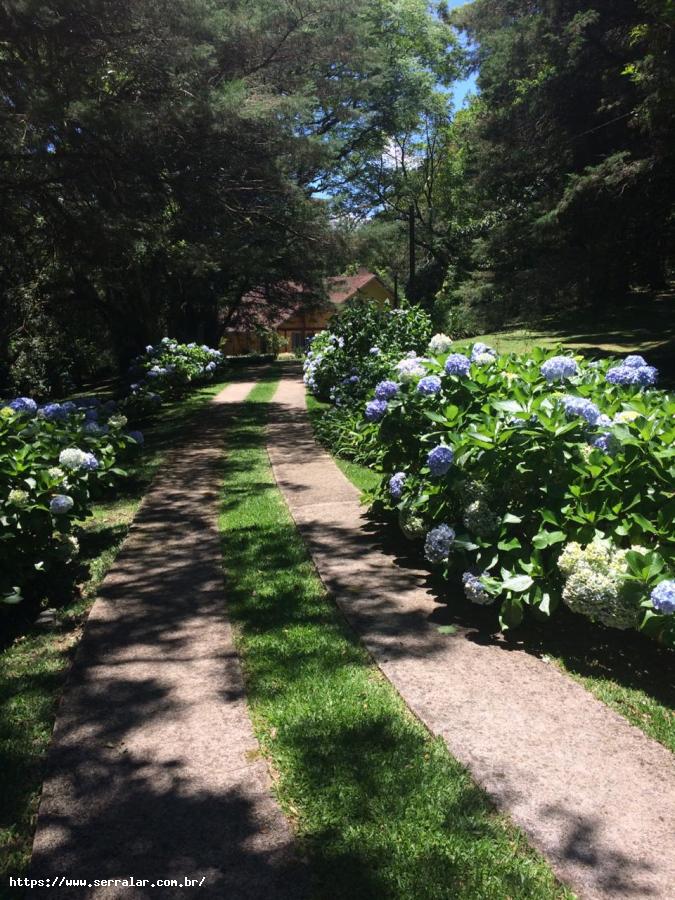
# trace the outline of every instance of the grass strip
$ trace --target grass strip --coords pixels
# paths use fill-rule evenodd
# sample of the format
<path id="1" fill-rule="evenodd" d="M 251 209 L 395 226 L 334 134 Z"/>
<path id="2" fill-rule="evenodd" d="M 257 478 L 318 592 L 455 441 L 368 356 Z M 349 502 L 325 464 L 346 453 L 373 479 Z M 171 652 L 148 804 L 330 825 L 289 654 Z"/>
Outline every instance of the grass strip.
<path id="1" fill-rule="evenodd" d="M 319 579 L 274 480 L 265 449 L 264 423 L 275 383 L 261 381 L 240 409 L 228 435 L 221 523 L 230 612 L 246 674 L 248 698 L 258 740 L 277 777 L 276 790 L 282 806 L 295 823 L 301 844 L 310 861 L 317 898 L 452 900 L 571 897 L 515 827 L 494 812 L 488 800 L 459 763 L 450 756 L 442 740 L 433 738 L 410 712 L 353 635 Z"/>
<path id="2" fill-rule="evenodd" d="M 57 611 L 55 626 L 44 632 L 33 625 L 0 653 L 0 899 L 16 896 L 16 890 L 9 889 L 7 876 L 24 874 L 29 862 L 46 752 L 50 739 L 58 700 L 87 613 L 95 598 L 99 586 L 115 559 L 145 492 L 170 450 L 185 439 L 195 416 L 224 385 L 219 383 L 209 385 L 180 400 L 166 404 L 145 431 L 144 451 L 114 500 L 98 503 L 91 518 L 86 521 L 79 536 L 81 549 L 78 583 L 73 594 Z"/>

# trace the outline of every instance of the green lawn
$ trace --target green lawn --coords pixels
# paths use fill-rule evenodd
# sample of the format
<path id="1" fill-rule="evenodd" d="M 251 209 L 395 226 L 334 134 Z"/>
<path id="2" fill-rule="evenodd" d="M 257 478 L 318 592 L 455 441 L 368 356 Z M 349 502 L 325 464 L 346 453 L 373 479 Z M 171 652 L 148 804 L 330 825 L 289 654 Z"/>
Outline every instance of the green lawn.
<path id="1" fill-rule="evenodd" d="M 500 353 L 525 352 L 535 346 L 550 348 L 560 347 L 592 357 L 638 353 L 645 355 L 650 363 L 659 367 L 667 386 L 675 382 L 675 295 L 670 292 L 657 297 L 635 294 L 630 302 L 622 307 L 605 311 L 601 317 L 594 318 L 582 312 L 570 316 L 548 317 L 536 325 L 517 324 L 499 331 L 482 334 L 467 340 L 457 340 L 458 352 L 477 341 L 485 342 Z"/>
<path id="2" fill-rule="evenodd" d="M 100 583 L 113 562 L 151 479 L 160 467 L 167 453 L 183 439 L 196 412 L 223 387 L 223 383 L 210 385 L 181 400 L 164 406 L 152 424 L 144 430 L 146 441 L 142 456 L 116 499 L 96 505 L 93 516 L 85 523 L 80 535 L 81 567 L 76 592 L 57 611 L 57 624 L 45 632 L 31 626 L 0 654 L 0 898 L 13 896 L 7 885 L 7 874 L 24 874 L 29 860 L 46 750 L 50 740 L 56 706 L 82 626 Z"/>
<path id="3" fill-rule="evenodd" d="M 273 380 L 266 380 L 254 389 L 228 434 L 221 524 L 229 606 L 246 675 L 248 700 L 262 751 L 271 763 L 281 804 L 295 823 L 303 849 L 309 859 L 317 898 L 391 900 L 492 900 L 571 897 L 556 882 L 545 862 L 529 848 L 522 834 L 491 809 L 489 802 L 439 739 L 433 739 L 409 711 L 353 635 L 320 581 L 273 478 L 263 441 L 266 406 L 276 388 Z"/>

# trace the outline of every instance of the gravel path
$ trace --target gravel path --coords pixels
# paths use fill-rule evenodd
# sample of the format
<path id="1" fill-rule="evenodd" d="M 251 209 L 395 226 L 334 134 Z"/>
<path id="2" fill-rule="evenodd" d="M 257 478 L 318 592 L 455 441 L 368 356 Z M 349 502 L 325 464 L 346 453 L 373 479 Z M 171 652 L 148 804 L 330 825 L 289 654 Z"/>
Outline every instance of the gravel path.
<path id="1" fill-rule="evenodd" d="M 441 635 L 430 619 L 440 607 L 425 585 L 425 572 L 405 567 L 383 548 L 364 517 L 357 490 L 347 481 L 328 454 L 316 446 L 305 410 L 304 387 L 295 374 L 283 380 L 275 397 L 268 434 L 268 449 L 276 478 L 323 580 L 381 668 L 410 707 L 434 734 L 443 736 L 451 753 L 467 766 L 476 780 L 548 858 L 557 874 L 586 900 L 672 900 L 675 896 L 675 758 L 547 662 L 500 642 L 482 642 L 479 634 L 466 629 L 453 636 Z"/>
<path id="2" fill-rule="evenodd" d="M 36 888 L 30 896 L 65 898 L 217 897 L 232 900 L 283 900 L 304 896 L 305 870 L 294 860 L 291 830 L 271 795 L 267 767 L 259 755 L 245 703 L 242 675 L 225 612 L 220 540 L 217 528 L 223 442 L 229 419 L 254 383 L 233 383 L 221 392 L 198 419 L 193 442 L 176 453 L 146 497 L 129 536 L 92 609 L 58 715 L 40 807 L 30 878 L 124 879 L 194 879 L 202 885 L 188 888 L 107 886 L 69 889 L 65 887 Z"/>

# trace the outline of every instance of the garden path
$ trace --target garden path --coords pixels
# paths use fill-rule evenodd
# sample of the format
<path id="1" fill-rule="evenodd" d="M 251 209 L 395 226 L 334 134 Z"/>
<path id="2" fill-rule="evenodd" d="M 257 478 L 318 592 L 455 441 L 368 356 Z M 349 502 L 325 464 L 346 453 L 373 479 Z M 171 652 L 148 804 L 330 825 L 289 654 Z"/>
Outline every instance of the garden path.
<path id="1" fill-rule="evenodd" d="M 170 889 L 171 897 L 285 898 L 304 897 L 304 869 L 294 858 L 291 829 L 271 795 L 266 763 L 260 758 L 247 711 L 242 675 L 226 613 L 218 526 L 223 443 L 228 421 L 254 384 L 241 381 L 225 388 L 199 417 L 192 442 L 174 455 L 146 497 L 129 536 L 92 609 L 57 718 L 39 813 L 30 877 L 101 879 L 204 879 L 201 888 Z M 110 886 L 87 889 L 58 887 L 35 889 L 39 897 L 156 898 L 158 890 Z"/>
<path id="2" fill-rule="evenodd" d="M 268 435 L 268 449 L 275 476 L 322 579 L 380 667 L 416 715 L 434 734 L 442 736 L 452 754 L 466 765 L 476 780 L 548 858 L 557 874 L 585 900 L 673 900 L 675 880 L 675 762 L 672 755 L 551 665 L 499 639 L 486 638 L 472 629 L 459 629 L 455 635 L 442 635 L 434 621 L 441 608 L 426 585 L 427 573 L 407 566 L 384 547 L 360 506 L 358 491 L 344 477 L 329 455 L 316 445 L 305 407 L 304 387 L 298 375 L 289 375 L 281 382 L 272 407 Z"/>

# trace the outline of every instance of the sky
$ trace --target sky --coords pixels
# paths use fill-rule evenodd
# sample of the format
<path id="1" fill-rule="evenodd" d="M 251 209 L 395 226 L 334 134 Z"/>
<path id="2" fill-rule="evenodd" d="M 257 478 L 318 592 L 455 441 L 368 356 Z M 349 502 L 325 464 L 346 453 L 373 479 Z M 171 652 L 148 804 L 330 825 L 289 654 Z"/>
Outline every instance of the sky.
<path id="1" fill-rule="evenodd" d="M 476 91 L 476 75 L 472 75 L 467 79 L 456 83 L 453 87 L 452 91 L 454 106 L 456 110 L 461 108 L 468 94 Z M 451 9 L 468 4 L 472 0 L 447 0 L 447 7 Z"/>

